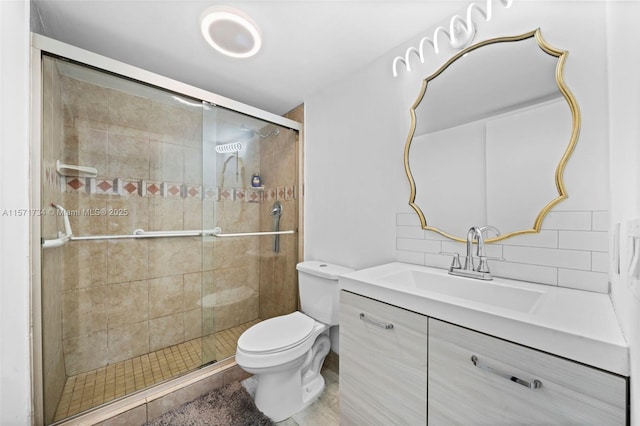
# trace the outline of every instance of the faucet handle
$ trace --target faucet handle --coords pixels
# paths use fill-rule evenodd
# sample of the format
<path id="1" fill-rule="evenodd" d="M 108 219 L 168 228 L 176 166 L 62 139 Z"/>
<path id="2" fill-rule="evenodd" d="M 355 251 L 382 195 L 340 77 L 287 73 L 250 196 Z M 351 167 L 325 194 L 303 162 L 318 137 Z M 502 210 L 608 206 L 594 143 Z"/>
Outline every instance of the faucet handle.
<path id="1" fill-rule="evenodd" d="M 479 262 L 478 267 L 476 271 L 484 273 L 488 273 L 490 272 L 487 260 L 497 260 L 502 261 L 506 260 L 502 257 L 494 257 L 480 256 L 479 258 Z"/>
<path id="2" fill-rule="evenodd" d="M 487 261 L 487 257 L 485 256 L 480 256 L 479 258 L 479 262 L 478 267 L 476 270 L 479 272 L 485 273 L 489 273 L 490 272 L 489 267 Z"/>
<path id="3" fill-rule="evenodd" d="M 460 257 L 459 253 L 451 252 L 442 252 L 442 251 L 438 254 L 445 255 L 449 255 L 453 256 L 452 262 L 450 268 L 450 270 L 455 269 L 461 269 Z"/>

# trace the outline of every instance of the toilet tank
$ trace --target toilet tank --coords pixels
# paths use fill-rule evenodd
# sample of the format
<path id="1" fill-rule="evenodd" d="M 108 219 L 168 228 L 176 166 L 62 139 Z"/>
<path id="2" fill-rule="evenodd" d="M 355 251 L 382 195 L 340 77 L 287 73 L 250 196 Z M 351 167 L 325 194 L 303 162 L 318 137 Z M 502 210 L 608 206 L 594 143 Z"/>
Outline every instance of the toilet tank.
<path id="1" fill-rule="evenodd" d="M 341 275 L 355 270 L 346 267 L 325 262 L 310 260 L 297 264 L 299 289 L 302 312 L 322 323 L 329 325 L 337 325 L 339 313 L 339 297 L 338 278 Z"/>

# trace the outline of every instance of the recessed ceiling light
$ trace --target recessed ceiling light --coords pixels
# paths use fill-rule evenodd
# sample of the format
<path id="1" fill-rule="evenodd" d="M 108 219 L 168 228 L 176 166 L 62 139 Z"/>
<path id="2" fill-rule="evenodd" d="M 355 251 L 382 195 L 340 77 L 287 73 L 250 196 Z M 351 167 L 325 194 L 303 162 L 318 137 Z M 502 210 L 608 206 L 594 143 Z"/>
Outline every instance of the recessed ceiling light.
<path id="1" fill-rule="evenodd" d="M 200 21 L 202 34 L 206 41 L 214 48 L 220 52 L 228 56 L 238 58 L 246 58 L 255 55 L 259 50 L 261 46 L 261 35 L 257 25 L 250 17 L 241 11 L 236 9 L 224 6 L 214 6 L 204 11 L 201 16 Z"/>

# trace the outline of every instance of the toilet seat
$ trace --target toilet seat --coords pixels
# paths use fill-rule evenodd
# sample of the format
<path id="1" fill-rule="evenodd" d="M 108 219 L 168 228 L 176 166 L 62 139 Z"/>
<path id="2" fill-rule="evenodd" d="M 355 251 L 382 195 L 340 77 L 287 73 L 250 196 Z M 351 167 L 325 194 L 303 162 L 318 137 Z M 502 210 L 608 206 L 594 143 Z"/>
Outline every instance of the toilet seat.
<path id="1" fill-rule="evenodd" d="M 310 317 L 300 312 L 295 312 L 290 314 L 276 317 L 263 321 L 251 327 L 242 334 L 239 339 L 237 345 L 239 349 L 249 354 L 268 354 L 281 352 L 299 345 L 310 338 L 314 333 L 316 321 Z"/>

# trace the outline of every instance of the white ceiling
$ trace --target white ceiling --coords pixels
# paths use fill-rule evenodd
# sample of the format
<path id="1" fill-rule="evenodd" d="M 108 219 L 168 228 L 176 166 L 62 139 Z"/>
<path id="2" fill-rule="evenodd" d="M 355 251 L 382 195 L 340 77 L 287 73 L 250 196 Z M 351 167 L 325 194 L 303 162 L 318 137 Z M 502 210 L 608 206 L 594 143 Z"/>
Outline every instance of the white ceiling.
<path id="1" fill-rule="evenodd" d="M 306 98 L 332 83 L 365 66 L 393 48 L 400 46 L 397 54 L 404 54 L 405 42 L 434 26 L 444 24 L 452 14 L 461 13 L 470 1 L 400 0 L 255 0 L 251 1 L 159 0 L 32 0 L 39 14 L 44 35 L 198 87 L 277 114 L 282 114 L 303 102 Z M 257 22 L 263 35 L 263 47 L 256 56 L 246 59 L 236 59 L 225 57 L 208 46 L 200 34 L 199 17 L 203 10 L 215 4 L 223 4 L 243 10 Z"/>

